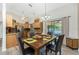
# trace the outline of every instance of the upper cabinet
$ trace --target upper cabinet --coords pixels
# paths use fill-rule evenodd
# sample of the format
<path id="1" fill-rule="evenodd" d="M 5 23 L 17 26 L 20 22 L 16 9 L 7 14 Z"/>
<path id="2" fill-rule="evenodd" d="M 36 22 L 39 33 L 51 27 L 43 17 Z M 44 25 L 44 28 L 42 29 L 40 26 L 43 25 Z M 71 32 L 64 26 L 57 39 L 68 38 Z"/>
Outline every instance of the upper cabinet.
<path id="1" fill-rule="evenodd" d="M 24 28 L 30 28 L 30 26 L 29 22 L 25 22 L 23 25 Z"/>
<path id="2" fill-rule="evenodd" d="M 11 15 L 7 15 L 6 26 L 8 27 L 15 28 L 16 24 L 16 20 L 13 19 Z"/>
<path id="3" fill-rule="evenodd" d="M 36 28 L 41 28 L 41 23 L 39 18 L 38 18 L 34 20 L 33 27 Z"/>
<path id="4" fill-rule="evenodd" d="M 12 16 L 11 15 L 7 15 L 6 26 L 8 27 L 12 27 Z"/>
<path id="5" fill-rule="evenodd" d="M 42 33 L 43 28 L 43 24 L 40 20 L 39 18 L 38 18 L 34 20 L 33 26 L 35 30 L 36 33 Z"/>
<path id="6" fill-rule="evenodd" d="M 16 20 L 13 19 L 12 22 L 12 27 L 15 28 L 16 24 Z"/>

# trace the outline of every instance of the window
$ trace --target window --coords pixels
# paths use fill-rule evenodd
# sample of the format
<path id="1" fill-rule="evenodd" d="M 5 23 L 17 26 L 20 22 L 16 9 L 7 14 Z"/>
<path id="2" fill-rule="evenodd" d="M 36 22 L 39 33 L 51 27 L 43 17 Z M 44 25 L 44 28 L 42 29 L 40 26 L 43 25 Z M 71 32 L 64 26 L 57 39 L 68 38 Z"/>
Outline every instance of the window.
<path id="1" fill-rule="evenodd" d="M 49 24 L 48 25 L 48 32 L 50 32 L 54 35 L 57 35 L 62 34 L 62 21 L 53 21 L 48 23 L 51 23 Z"/>

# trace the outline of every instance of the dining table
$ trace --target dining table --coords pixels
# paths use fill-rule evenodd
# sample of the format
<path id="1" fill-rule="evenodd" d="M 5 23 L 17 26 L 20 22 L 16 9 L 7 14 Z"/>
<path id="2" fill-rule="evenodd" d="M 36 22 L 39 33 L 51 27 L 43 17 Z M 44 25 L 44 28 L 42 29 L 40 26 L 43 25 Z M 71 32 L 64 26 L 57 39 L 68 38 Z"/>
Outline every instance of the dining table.
<path id="1" fill-rule="evenodd" d="M 47 38 L 43 37 L 45 38 L 28 38 L 23 40 L 23 42 L 29 46 L 29 47 L 33 48 L 35 52 L 33 53 L 36 55 L 40 55 L 40 49 L 42 48 L 51 42 L 52 42 L 55 37 Z M 28 40 L 31 39 L 33 40 Z"/>

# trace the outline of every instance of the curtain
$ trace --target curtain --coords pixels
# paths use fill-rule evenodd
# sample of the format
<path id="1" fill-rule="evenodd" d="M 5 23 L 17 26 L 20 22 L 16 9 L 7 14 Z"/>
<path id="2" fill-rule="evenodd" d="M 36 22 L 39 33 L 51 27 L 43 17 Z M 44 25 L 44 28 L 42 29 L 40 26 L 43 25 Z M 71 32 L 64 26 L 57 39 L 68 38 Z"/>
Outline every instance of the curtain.
<path id="1" fill-rule="evenodd" d="M 65 33 L 65 37 L 68 37 L 69 35 L 69 17 L 64 17 L 60 20 L 62 20 L 62 31 L 64 35 Z"/>

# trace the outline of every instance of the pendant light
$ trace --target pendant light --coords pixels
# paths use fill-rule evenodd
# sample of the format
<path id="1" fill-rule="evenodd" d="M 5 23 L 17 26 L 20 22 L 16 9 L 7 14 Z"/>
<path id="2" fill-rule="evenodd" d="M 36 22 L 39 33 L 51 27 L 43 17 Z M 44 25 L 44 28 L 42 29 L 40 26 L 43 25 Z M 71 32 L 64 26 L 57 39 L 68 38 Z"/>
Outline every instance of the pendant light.
<path id="1" fill-rule="evenodd" d="M 24 22 L 28 22 L 29 21 L 28 18 L 30 18 L 24 15 L 24 11 L 21 13 L 23 14 L 22 21 Z M 32 7 L 32 4 L 28 4 L 29 7 Z M 25 4 L 25 6 L 26 6 L 26 5 Z"/>

